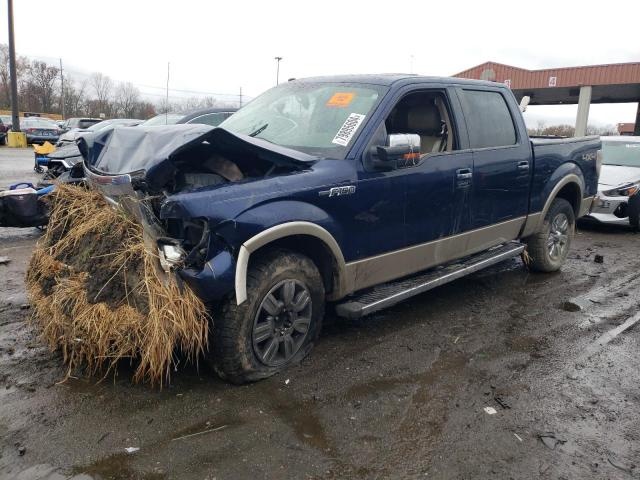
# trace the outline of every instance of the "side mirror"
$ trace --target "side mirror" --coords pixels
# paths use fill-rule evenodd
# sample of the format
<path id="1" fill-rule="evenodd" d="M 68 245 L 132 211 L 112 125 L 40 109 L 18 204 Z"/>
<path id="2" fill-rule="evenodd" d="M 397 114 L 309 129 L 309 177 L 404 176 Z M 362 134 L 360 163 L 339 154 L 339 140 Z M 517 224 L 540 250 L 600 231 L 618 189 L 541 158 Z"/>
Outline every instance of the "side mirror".
<path id="1" fill-rule="evenodd" d="M 374 162 L 374 167 L 385 170 L 390 170 L 414 165 L 420 160 L 421 140 L 419 135 L 415 134 L 389 134 L 387 138 L 386 146 L 379 146 L 375 147 L 375 152 L 378 160 Z"/>

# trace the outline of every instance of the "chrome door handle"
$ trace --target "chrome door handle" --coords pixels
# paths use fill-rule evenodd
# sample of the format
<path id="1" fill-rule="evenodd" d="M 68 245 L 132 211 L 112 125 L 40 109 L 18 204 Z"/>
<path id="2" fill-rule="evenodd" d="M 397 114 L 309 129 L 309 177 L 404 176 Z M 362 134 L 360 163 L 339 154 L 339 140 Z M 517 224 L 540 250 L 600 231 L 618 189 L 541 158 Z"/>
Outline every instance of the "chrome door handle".
<path id="1" fill-rule="evenodd" d="M 527 161 L 522 161 L 518 163 L 518 169 L 523 170 L 528 170 L 529 168 L 529 162 Z"/>
<path id="2" fill-rule="evenodd" d="M 472 178 L 472 173 L 471 169 L 467 168 L 463 168 L 465 169 L 459 169 L 456 171 L 456 175 L 458 179 L 468 179 Z"/>

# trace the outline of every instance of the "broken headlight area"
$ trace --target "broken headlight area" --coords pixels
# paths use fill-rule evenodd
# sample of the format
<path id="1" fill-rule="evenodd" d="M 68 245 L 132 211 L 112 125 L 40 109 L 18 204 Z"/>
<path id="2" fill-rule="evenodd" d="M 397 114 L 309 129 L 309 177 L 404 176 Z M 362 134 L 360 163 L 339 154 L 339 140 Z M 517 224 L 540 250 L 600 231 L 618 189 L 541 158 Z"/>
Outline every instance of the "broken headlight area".
<path id="1" fill-rule="evenodd" d="M 173 239 L 163 238 L 159 238 L 157 242 L 158 244 L 158 251 L 160 264 L 163 270 L 168 273 L 176 268 L 182 266 L 187 255 L 184 249 L 180 245 L 180 241 Z"/>
<path id="2" fill-rule="evenodd" d="M 202 219 L 187 220 L 175 219 L 167 219 L 165 223 L 166 237 L 158 238 L 158 252 L 162 267 L 166 272 L 180 268 L 202 269 L 207 260 L 211 237 L 208 222 Z"/>
<path id="3" fill-rule="evenodd" d="M 631 183 L 617 187 L 614 189 L 602 192 L 604 196 L 611 197 L 615 197 L 620 196 L 629 197 L 634 195 L 640 191 L 640 181 L 635 183 Z"/>

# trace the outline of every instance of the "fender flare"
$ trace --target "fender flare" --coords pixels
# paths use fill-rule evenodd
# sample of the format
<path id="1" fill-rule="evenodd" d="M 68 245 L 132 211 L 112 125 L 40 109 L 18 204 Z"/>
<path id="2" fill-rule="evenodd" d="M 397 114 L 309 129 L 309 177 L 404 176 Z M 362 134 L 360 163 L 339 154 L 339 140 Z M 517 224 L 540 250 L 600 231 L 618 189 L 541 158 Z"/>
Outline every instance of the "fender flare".
<path id="1" fill-rule="evenodd" d="M 338 269 L 336 273 L 338 277 L 337 284 L 339 295 L 346 290 L 346 268 L 343 254 L 335 238 L 324 228 L 314 223 L 303 221 L 294 221 L 276 225 L 265 230 L 245 241 L 240 247 L 236 263 L 235 282 L 235 293 L 237 306 L 243 303 L 247 300 L 246 280 L 249 260 L 252 253 L 264 246 L 276 240 L 295 235 L 306 235 L 315 237 L 322 241 L 330 250 L 336 261 Z"/>
<path id="2" fill-rule="evenodd" d="M 582 207 L 583 194 L 585 189 L 583 179 L 573 172 L 564 176 L 558 181 L 549 194 L 547 199 L 541 212 L 536 214 L 530 214 L 525 223 L 521 236 L 522 238 L 529 236 L 538 231 L 543 222 L 545 217 L 557 195 L 560 190 L 567 185 L 573 183 L 577 185 L 579 191 L 578 208 L 581 209 Z"/>
<path id="3" fill-rule="evenodd" d="M 557 196 L 558 193 L 562 188 L 571 183 L 575 183 L 578 187 L 579 192 L 578 199 L 578 208 L 580 208 L 580 202 L 582 201 L 585 188 L 584 187 L 584 181 L 577 175 L 572 173 L 565 176 L 556 184 L 550 193 L 545 203 L 544 207 L 542 211 L 542 218 L 544 218 L 550 208 L 553 201 Z"/>

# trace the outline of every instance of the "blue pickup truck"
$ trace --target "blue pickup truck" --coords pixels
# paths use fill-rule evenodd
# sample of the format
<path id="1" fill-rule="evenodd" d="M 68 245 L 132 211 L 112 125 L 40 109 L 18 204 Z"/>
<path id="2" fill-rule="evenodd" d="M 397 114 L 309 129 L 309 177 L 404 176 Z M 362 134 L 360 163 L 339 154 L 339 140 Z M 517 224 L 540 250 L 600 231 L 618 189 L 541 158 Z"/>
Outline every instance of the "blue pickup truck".
<path id="1" fill-rule="evenodd" d="M 292 80 L 259 96 L 216 128 L 199 125 L 117 129 L 80 140 L 87 179 L 112 200 L 134 195 L 143 200 L 143 224 L 154 231 L 162 268 L 179 276 L 215 311 L 210 359 L 219 375 L 237 384 L 266 377 L 305 357 L 319 333 L 326 303 L 339 315 L 352 318 L 365 315 L 480 269 L 521 254 L 526 248 L 532 270 L 548 272 L 560 269 L 566 259 L 577 218 L 588 213 L 597 190 L 601 142 L 595 137 L 556 140 L 530 140 L 520 110 L 511 90 L 498 83 L 407 75 L 359 75 Z"/>

